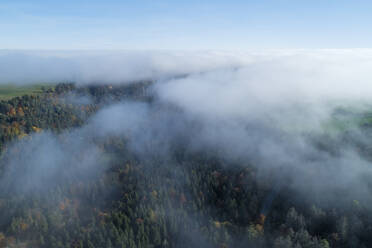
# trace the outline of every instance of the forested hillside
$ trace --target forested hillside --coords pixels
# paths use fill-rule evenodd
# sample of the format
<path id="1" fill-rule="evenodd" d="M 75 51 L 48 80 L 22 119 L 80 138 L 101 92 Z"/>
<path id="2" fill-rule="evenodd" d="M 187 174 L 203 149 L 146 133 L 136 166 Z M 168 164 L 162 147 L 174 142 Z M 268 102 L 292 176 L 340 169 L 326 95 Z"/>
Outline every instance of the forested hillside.
<path id="1" fill-rule="evenodd" d="M 278 167 L 260 171 L 255 161 L 235 161 L 222 158 L 215 153 L 185 148 L 190 137 L 183 143 L 173 144 L 170 152 L 165 155 L 150 147 L 151 152 L 145 155 L 131 150 L 125 133 L 119 136 L 109 135 L 91 137 L 80 131 L 99 110 L 118 102 L 134 102 L 152 105 L 154 98 L 149 87 L 152 82 L 142 82 L 121 86 L 76 86 L 72 84 L 59 84 L 53 89 L 46 89 L 39 95 L 27 95 L 0 102 L 0 139 L 1 143 L 0 180 L 0 247 L 41 247 L 45 248 L 142 247 L 156 248 L 165 247 L 268 247 L 283 248 L 372 247 L 372 217 L 369 202 L 357 195 L 351 200 L 347 198 L 340 204 L 333 204 L 316 197 L 301 197 L 291 185 L 291 178 L 284 176 L 279 179 L 276 175 L 282 168 Z M 45 135 L 52 135 L 61 149 L 73 149 L 71 157 L 64 158 L 56 170 L 49 171 L 49 167 L 38 167 L 37 163 L 54 166 L 49 159 L 42 157 L 36 162 L 29 158 L 41 148 L 34 144 L 44 139 Z M 337 146 L 330 139 L 314 138 L 313 143 L 325 153 L 337 156 Z M 369 148 L 363 144 L 354 144 L 350 131 L 343 130 L 342 141 L 357 146 L 363 157 L 369 154 Z M 90 160 L 89 146 L 75 145 L 82 140 L 87 144 L 92 145 L 99 155 Z M 158 105 L 149 109 L 156 117 L 158 109 L 177 107 Z M 343 191 L 337 191 L 338 198 L 343 199 Z M 369 123 L 360 123 L 367 131 Z M 84 147 L 81 151 L 74 147 Z M 39 168 L 36 172 L 32 166 Z"/>

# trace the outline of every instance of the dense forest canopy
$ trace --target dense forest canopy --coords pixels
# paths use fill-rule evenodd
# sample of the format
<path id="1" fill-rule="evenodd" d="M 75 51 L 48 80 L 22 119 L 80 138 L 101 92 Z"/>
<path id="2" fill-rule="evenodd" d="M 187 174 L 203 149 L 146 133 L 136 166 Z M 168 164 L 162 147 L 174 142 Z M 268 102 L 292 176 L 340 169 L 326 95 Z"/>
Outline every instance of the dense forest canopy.
<path id="1" fill-rule="evenodd" d="M 37 95 L 27 95 L 0 102 L 0 137 L 1 141 L 0 182 L 0 247 L 222 247 L 369 247 L 372 242 L 370 234 L 372 230 L 370 185 L 372 174 L 362 168 L 370 162 L 370 113 L 365 110 L 338 107 L 333 110 L 332 118 L 323 124 L 323 132 L 304 133 L 301 142 L 297 141 L 299 130 L 293 129 L 289 132 L 280 125 L 274 129 L 263 126 L 261 122 L 244 122 L 240 125 L 215 119 L 201 120 L 185 114 L 185 110 L 169 101 L 160 101 L 156 89 L 157 85 L 150 81 L 122 85 L 97 85 L 79 86 L 69 83 L 59 84 Z M 363 174 L 348 175 L 344 170 L 356 159 Z M 288 150 L 291 157 L 279 156 Z M 277 143 L 285 151 L 275 151 Z M 264 134 L 268 142 L 261 144 Z"/>
<path id="2" fill-rule="evenodd" d="M 273 247 L 280 248 L 371 247 L 372 215 L 372 141 L 372 91 L 370 74 L 372 50 L 294 50 L 231 52 L 195 52 L 63 51 L 0 51 L 0 82 L 0 247 L 73 247 L 77 248 L 108 247 L 178 247 Z"/>

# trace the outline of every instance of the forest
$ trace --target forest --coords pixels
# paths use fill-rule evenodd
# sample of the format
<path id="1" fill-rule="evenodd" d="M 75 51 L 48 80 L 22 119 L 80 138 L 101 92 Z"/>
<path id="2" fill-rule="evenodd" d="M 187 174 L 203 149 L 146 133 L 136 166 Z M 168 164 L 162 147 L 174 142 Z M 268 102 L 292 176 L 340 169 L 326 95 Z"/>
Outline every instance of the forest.
<path id="1" fill-rule="evenodd" d="M 221 155 L 220 146 L 207 151 L 191 147 L 195 136 L 179 131 L 175 139 L 154 139 L 164 132 L 170 132 L 173 120 L 162 117 L 164 110 L 177 114 L 182 111 L 176 106 L 158 103 L 152 89 L 152 81 L 142 81 L 123 85 L 76 85 L 72 83 L 61 83 L 36 95 L 25 95 L 0 101 L 0 247 L 85 248 L 101 247 L 105 248 L 216 247 L 220 248 L 259 247 L 289 248 L 372 247 L 372 214 L 369 199 L 345 188 L 336 188 L 332 193 L 336 200 L 326 200 L 320 196 L 326 194 L 314 186 L 301 191 L 291 186 L 293 178 L 282 172 L 281 166 L 260 168 L 258 160 L 230 159 Z M 353 129 L 340 125 L 349 118 L 367 138 L 370 126 L 368 112 L 355 114 L 339 108 L 331 127 L 339 132 L 337 136 L 315 135 L 309 138 L 316 150 L 325 156 L 337 157 L 344 145 L 353 146 L 367 162 L 371 159 L 369 144 L 354 139 Z M 149 128 L 145 124 L 138 131 L 127 128 L 121 133 L 100 133 L 100 126 L 89 126 L 101 110 L 122 102 L 147 106 L 145 114 L 153 116 L 151 126 L 167 123 L 167 130 Z M 141 142 L 140 150 L 130 139 L 140 139 L 136 132 L 149 135 L 151 139 Z M 198 130 L 199 125 L 191 120 L 186 120 L 182 123 L 192 130 Z M 372 175 L 365 174 L 365 180 L 371 182 Z M 120 125 L 120 118 L 113 125 Z M 57 147 L 56 151 L 50 151 L 51 147 Z"/>

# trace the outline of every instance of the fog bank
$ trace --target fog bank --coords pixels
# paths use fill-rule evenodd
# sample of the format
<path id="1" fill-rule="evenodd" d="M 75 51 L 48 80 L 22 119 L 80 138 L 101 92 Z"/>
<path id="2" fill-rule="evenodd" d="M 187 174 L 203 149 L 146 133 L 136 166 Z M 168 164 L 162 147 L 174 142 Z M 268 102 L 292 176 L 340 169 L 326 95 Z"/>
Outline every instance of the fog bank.
<path id="1" fill-rule="evenodd" d="M 61 80 L 60 75 L 81 83 L 115 83 L 150 78 L 156 81 L 150 89 L 155 100 L 151 103 L 124 102 L 105 107 L 90 119 L 84 127 L 74 131 L 78 135 L 67 136 L 72 140 L 82 136 L 82 141 L 97 137 L 119 136 L 127 138 L 129 149 L 142 157 L 157 155 L 167 158 L 180 143 L 189 152 L 206 152 L 229 162 L 243 161 L 258 168 L 259 174 L 275 170 L 277 180 L 286 180 L 286 184 L 302 194 L 331 200 L 335 191 L 343 190 L 346 201 L 358 197 L 371 203 L 372 197 L 369 185 L 372 169 L 369 159 L 361 155 L 354 143 L 370 148 L 370 134 L 357 127 L 350 127 L 348 134 L 354 141 L 346 142 L 342 132 L 331 124 L 338 108 L 361 112 L 372 107 L 372 50 L 282 50 L 278 51 L 254 51 L 242 53 L 212 52 L 186 54 L 165 52 L 158 53 L 130 52 L 122 54 L 92 53 L 85 52 L 80 55 L 61 52 L 51 55 L 33 52 L 27 55 L 30 62 L 28 66 L 56 66 L 46 74 L 31 74 L 35 77 L 44 75 L 45 79 Z M 58 157 L 71 157 L 71 151 L 84 150 L 92 144 L 80 142 L 72 149 L 59 150 L 59 145 L 36 144 L 35 156 L 56 153 L 41 148 L 58 149 Z M 31 82 L 26 76 L 31 70 L 25 70 L 22 78 L 15 77 L 16 71 L 11 71 L 1 77 L 22 82 Z M 15 56 L 13 52 L 3 53 L 0 60 Z M 46 144 L 56 144 L 53 137 L 51 142 L 46 136 Z M 181 74 L 185 76 L 178 78 L 170 77 Z M 91 154 L 97 155 L 93 146 Z M 17 70 L 23 70 L 24 62 Z M 58 57 L 55 63 L 48 63 Z"/>

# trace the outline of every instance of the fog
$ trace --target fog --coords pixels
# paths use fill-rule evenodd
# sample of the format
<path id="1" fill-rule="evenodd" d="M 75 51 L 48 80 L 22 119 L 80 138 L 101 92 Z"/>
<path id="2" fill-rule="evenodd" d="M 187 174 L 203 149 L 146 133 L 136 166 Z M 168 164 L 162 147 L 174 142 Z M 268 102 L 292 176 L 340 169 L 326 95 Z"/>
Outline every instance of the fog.
<path id="1" fill-rule="evenodd" d="M 368 182 L 372 171 L 369 160 L 361 155 L 354 145 L 343 141 L 335 128 L 329 128 L 336 108 L 340 107 L 361 111 L 372 105 L 372 73 L 372 50 L 274 50 L 270 51 L 182 53 L 184 52 L 26 52 L 4 51 L 0 52 L 0 78 L 1 82 L 28 83 L 39 81 L 57 82 L 67 80 L 75 81 L 79 84 L 98 83 L 120 83 L 151 78 L 154 82 L 150 91 L 154 97 L 154 103 L 121 102 L 103 108 L 81 128 L 73 131 L 74 135 L 67 135 L 70 140 L 81 139 L 68 149 L 61 149 L 60 141 L 52 134 L 37 134 L 25 147 L 35 147 L 31 153 L 27 152 L 9 163 L 35 162 L 32 167 L 35 172 L 27 174 L 38 185 L 46 175 L 44 171 L 50 170 L 54 173 L 59 170 L 59 158 L 69 158 L 73 152 L 88 149 L 93 158 L 100 155 L 97 148 L 83 141 L 93 137 L 124 136 L 128 141 L 128 148 L 142 156 L 160 155 L 166 158 L 180 142 L 189 152 L 207 152 L 230 162 L 244 161 L 258 168 L 259 173 L 263 174 L 270 170 L 275 171 L 277 180 L 283 180 L 299 194 L 330 201 L 335 191 L 344 190 L 346 200 L 364 198 L 368 203 L 372 200 Z M 353 140 L 369 146 L 369 136 L 355 127 L 352 131 Z M 317 146 L 319 140 L 328 144 L 335 143 L 337 152 L 332 153 Z M 89 170 L 99 168 L 97 162 L 92 162 Z M 14 147 L 22 150 L 22 143 L 15 143 Z M 179 74 L 183 77 L 173 78 Z"/>
<path id="2" fill-rule="evenodd" d="M 233 69 L 245 67 L 250 73 L 250 81 L 259 80 L 265 73 L 266 85 L 274 83 L 277 89 L 289 79 L 292 86 L 298 89 L 308 89 L 305 84 L 314 84 L 310 93 L 316 93 L 320 90 L 331 91 L 344 91 L 351 83 L 349 79 L 353 81 L 357 80 L 360 86 L 368 86 L 368 69 L 371 63 L 372 49 L 322 50 L 261 50 L 239 51 L 124 51 L 74 51 L 0 50 L 0 84 L 8 83 L 25 84 L 39 82 L 56 82 L 71 81 L 79 84 L 100 83 L 122 83 L 146 79 L 166 79 L 175 76 L 224 69 Z M 327 79 L 340 80 L 337 89 L 332 89 Z M 314 79 L 321 80 L 315 84 Z M 272 90 L 265 92 L 268 96 Z M 296 82 L 299 78 L 301 82 Z"/>
<path id="3" fill-rule="evenodd" d="M 125 83 L 142 80 L 149 80 L 167 78 L 197 72 L 232 66 L 240 66 L 245 59 L 234 54 L 214 51 L 200 53 L 196 52 L 141 51 L 38 51 L 0 50 L 0 84 L 20 84 L 70 82 L 74 82 L 80 84 L 88 84 L 92 83 L 101 84 L 106 84 Z"/>

